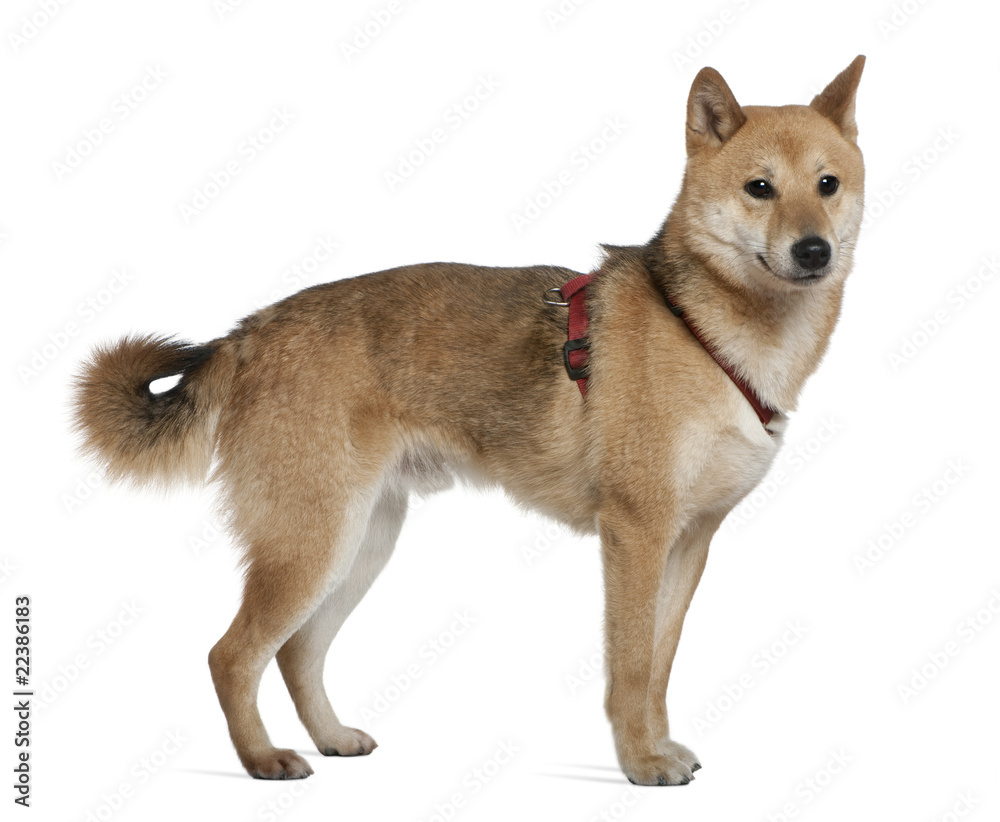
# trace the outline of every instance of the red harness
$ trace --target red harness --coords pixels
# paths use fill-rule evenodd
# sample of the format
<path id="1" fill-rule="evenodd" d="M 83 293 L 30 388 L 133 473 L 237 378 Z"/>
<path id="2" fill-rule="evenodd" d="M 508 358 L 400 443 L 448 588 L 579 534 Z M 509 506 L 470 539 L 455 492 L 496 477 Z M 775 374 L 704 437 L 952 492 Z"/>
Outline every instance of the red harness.
<path id="1" fill-rule="evenodd" d="M 570 379 L 576 381 L 582 396 L 586 397 L 588 374 L 587 367 L 589 359 L 588 318 L 586 304 L 586 289 L 596 276 L 596 272 L 575 277 L 559 289 L 551 289 L 562 294 L 563 303 L 549 303 L 569 306 L 568 339 L 564 346 L 564 364 Z M 762 424 L 766 427 L 777 412 L 766 404 L 748 384 L 716 351 L 704 338 L 695 326 L 687 319 L 682 309 L 667 298 L 667 306 L 674 315 L 682 319 L 694 337 L 723 370 L 751 405 Z"/>

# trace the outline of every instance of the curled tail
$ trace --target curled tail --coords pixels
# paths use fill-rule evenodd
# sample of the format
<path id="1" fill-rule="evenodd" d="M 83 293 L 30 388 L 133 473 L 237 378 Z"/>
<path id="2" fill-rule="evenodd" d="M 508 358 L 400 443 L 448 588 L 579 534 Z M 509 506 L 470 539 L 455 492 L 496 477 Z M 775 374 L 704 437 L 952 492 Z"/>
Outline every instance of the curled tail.
<path id="1" fill-rule="evenodd" d="M 205 480 L 214 453 L 216 424 L 234 372 L 233 360 L 225 340 L 198 346 L 156 336 L 129 336 L 111 346 L 98 348 L 77 379 L 74 407 L 75 429 L 83 436 L 82 449 L 101 463 L 110 479 L 131 481 L 140 485 L 162 486 L 174 480 L 197 482 Z M 154 380 L 180 374 L 179 382 L 168 390 L 155 394 L 149 387 Z"/>

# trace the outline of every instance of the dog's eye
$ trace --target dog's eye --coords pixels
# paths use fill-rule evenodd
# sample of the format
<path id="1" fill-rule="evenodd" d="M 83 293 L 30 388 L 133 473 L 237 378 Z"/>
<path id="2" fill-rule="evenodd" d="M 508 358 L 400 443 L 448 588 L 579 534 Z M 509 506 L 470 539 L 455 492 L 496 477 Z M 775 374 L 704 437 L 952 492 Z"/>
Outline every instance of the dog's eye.
<path id="1" fill-rule="evenodd" d="M 753 197 L 761 199 L 765 199 L 770 198 L 773 194 L 773 190 L 771 186 L 766 180 L 761 179 L 757 179 L 748 183 L 744 186 L 744 190 Z"/>
<path id="2" fill-rule="evenodd" d="M 839 186 L 839 179 L 833 176 L 825 176 L 818 182 L 818 189 L 821 195 L 828 196 L 836 192 Z"/>

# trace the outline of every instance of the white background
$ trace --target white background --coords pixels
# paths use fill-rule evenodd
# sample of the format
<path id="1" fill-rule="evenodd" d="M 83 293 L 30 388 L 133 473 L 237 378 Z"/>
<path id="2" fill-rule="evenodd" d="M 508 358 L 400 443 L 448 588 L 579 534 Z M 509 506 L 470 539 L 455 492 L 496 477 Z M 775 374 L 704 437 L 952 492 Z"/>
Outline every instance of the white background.
<path id="1" fill-rule="evenodd" d="M 973 2 L 803 4 L 785 0 L 674 4 L 590 0 L 558 21 L 553 3 L 401 0 L 389 23 L 349 60 L 344 48 L 386 3 L 246 2 L 223 14 L 211 3 L 68 2 L 49 20 L 40 3 L 16 0 L 0 14 L 3 130 L 0 154 L 7 533 L 0 555 L 4 634 L 11 643 L 14 596 L 33 597 L 32 817 L 45 820 L 388 819 L 676 819 L 945 820 L 971 796 L 971 819 L 997 819 L 1000 557 L 996 549 L 996 376 L 997 254 L 997 7 Z M 667 213 L 683 173 L 684 101 L 697 68 L 715 65 L 743 103 L 805 103 L 858 53 L 868 54 L 857 110 L 868 175 L 868 219 L 830 353 L 804 394 L 770 484 L 722 526 L 686 624 L 669 695 L 674 736 L 697 751 L 705 767 L 687 788 L 632 789 L 616 768 L 598 668 L 602 599 L 597 547 L 494 496 L 454 490 L 412 512 L 394 559 L 332 647 L 326 682 L 343 721 L 368 729 L 381 745 L 370 758 L 326 760 L 315 752 L 272 665 L 259 700 L 272 740 L 306 754 L 317 774 L 302 784 L 251 781 L 238 766 L 209 677 L 205 656 L 236 612 L 240 582 L 231 543 L 214 531 L 210 491 L 181 491 L 168 499 L 108 488 L 75 455 L 67 424 L 70 380 L 93 345 L 131 331 L 170 332 L 195 341 L 216 337 L 257 306 L 309 284 L 411 262 L 450 260 L 502 265 L 557 263 L 588 271 L 600 242 L 644 243 Z M 574 181 L 520 232 L 512 220 L 565 168 Z M 446 139 L 394 188 L 385 177 L 437 127 Z M 584 169 L 574 152 L 599 136 L 609 117 L 625 127 Z M 292 119 L 261 152 L 243 142 L 267 126 L 276 108 Z M 5 786 L 15 761 L 10 711 L 0 747 Z M 130 110 L 119 101 L 147 76 L 167 75 Z M 216 196 L 191 220 L 180 209 L 207 187 Z M 861 571 L 856 561 L 880 535 L 885 555 Z M 241 172 L 218 191 L 210 177 L 235 159 Z M 318 266 L 308 261 L 321 238 L 339 248 Z M 906 696 L 898 688 L 926 665 L 929 681 Z M 452 631 L 456 612 L 475 620 L 460 636 Z M 106 117 L 111 123 L 100 143 L 86 136 Z M 501 744 L 518 749 L 511 762 L 495 763 Z M 0 680 L 13 691 L 12 652 Z M 24 14 L 44 23 L 27 37 Z M 122 269 L 128 285 L 105 290 Z M 312 269 L 298 283 L 292 265 Z"/>

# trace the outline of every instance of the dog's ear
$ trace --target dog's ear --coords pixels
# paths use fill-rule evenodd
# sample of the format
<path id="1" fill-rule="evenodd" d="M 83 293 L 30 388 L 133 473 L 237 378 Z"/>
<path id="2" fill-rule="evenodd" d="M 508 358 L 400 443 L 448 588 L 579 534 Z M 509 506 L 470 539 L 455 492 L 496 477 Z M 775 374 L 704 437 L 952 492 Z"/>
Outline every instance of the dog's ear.
<path id="1" fill-rule="evenodd" d="M 718 147 L 727 141 L 747 119 L 726 82 L 718 71 L 707 66 L 699 71 L 693 82 L 688 99 L 687 110 L 686 139 L 687 153 L 689 157 L 706 147 Z"/>
<path id="2" fill-rule="evenodd" d="M 846 139 L 856 142 L 858 133 L 855 117 L 855 103 L 856 93 L 866 59 L 864 55 L 859 55 L 819 94 L 811 101 L 810 106 L 835 123 L 839 128 Z"/>

